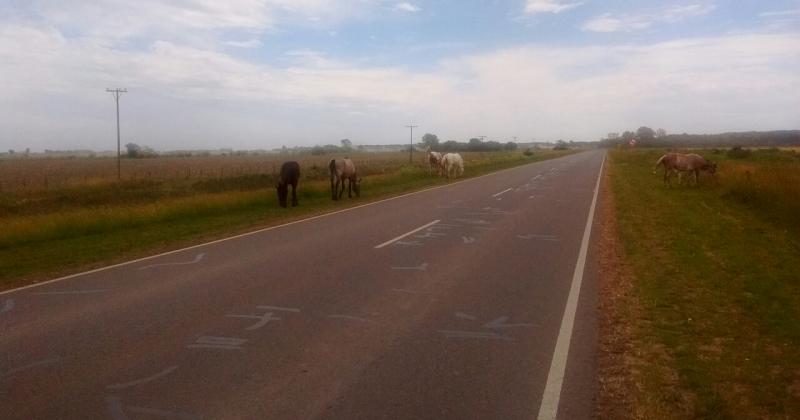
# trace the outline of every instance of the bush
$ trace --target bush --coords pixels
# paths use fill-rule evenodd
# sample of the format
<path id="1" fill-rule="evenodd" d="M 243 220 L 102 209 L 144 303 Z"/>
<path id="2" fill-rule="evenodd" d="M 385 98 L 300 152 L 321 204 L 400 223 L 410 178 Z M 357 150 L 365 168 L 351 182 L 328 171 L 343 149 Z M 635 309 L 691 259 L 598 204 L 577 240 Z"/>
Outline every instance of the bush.
<path id="1" fill-rule="evenodd" d="M 522 153 L 526 156 L 533 156 L 534 152 L 529 148 L 528 148 Z"/>
<path id="2" fill-rule="evenodd" d="M 742 159 L 747 157 L 751 155 L 751 150 L 747 149 L 744 149 L 739 146 L 736 146 L 732 148 L 727 152 L 727 156 L 733 159 Z"/>

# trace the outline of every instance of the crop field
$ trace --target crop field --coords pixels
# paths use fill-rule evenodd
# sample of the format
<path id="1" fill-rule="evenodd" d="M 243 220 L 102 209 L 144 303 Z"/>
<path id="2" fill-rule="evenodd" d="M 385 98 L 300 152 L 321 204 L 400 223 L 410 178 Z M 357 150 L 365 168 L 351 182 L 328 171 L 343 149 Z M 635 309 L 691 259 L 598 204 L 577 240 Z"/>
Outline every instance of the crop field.
<path id="1" fill-rule="evenodd" d="M 0 195 L 0 289 L 7 288 L 178 247 L 321 213 L 447 182 L 430 173 L 421 153 L 415 153 L 414 163 L 409 164 L 407 153 L 351 154 L 363 178 L 361 197 L 333 202 L 330 197 L 329 173 L 326 166 L 332 156 L 178 158 L 123 160 L 123 173 L 149 174 L 145 176 L 128 175 L 120 182 L 116 181 L 116 162 L 112 159 L 71 159 L 61 160 L 35 159 L 2 162 L 3 183 L 8 186 L 7 176 L 23 184 L 4 190 Z M 538 150 L 531 157 L 519 152 L 464 153 L 466 178 L 509 167 L 557 157 L 574 151 Z M 283 159 L 300 161 L 302 174 L 298 191 L 300 206 L 286 209 L 279 208 L 274 188 L 277 170 Z M 60 173 L 67 177 L 63 183 L 41 183 L 42 174 Z"/>
<path id="2" fill-rule="evenodd" d="M 609 153 L 609 179 L 619 245 L 619 276 L 630 279 L 630 290 L 610 294 L 603 306 L 618 313 L 617 324 L 601 326 L 601 335 L 623 354 L 617 359 L 617 378 L 601 378 L 601 384 L 628 384 L 618 395 L 627 396 L 631 406 L 623 410 L 630 418 L 795 418 L 800 411 L 800 265 L 800 154 L 790 150 L 765 149 L 740 151 L 704 150 L 696 151 L 719 164 L 715 179 L 703 174 L 700 187 L 684 185 L 668 188 L 662 185 L 661 174 L 652 175 L 652 167 L 664 150 L 618 150 Z M 606 393 L 601 405 L 619 403 L 619 399 L 610 402 Z"/>
<path id="3" fill-rule="evenodd" d="M 235 155 L 204 157 L 163 157 L 134 159 L 122 158 L 121 163 L 121 179 L 125 181 L 192 181 L 231 178 L 252 175 L 274 175 L 279 171 L 281 163 L 287 160 L 298 160 L 309 178 L 327 174 L 327 164 L 332 156 L 308 155 Z M 0 192 L 30 192 L 113 183 L 117 182 L 117 159 L 104 157 L 100 158 L 32 158 L 0 159 Z M 359 169 L 366 175 L 395 171 L 401 164 L 408 163 L 408 153 L 358 153 L 351 156 L 359 162 Z M 415 160 L 422 162 L 423 154 L 416 152 Z"/>

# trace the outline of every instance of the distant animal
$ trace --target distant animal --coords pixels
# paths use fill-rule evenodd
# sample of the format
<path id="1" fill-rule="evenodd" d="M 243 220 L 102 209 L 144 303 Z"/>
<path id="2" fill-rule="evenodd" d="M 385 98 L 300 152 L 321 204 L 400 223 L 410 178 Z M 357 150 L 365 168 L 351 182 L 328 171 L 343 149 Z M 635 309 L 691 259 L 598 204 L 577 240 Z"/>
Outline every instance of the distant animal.
<path id="1" fill-rule="evenodd" d="M 655 174 L 657 169 L 661 164 L 664 168 L 664 184 L 671 186 L 670 178 L 673 173 L 678 175 L 679 179 L 679 183 L 682 183 L 681 172 L 690 172 L 694 174 L 695 184 L 699 186 L 699 171 L 705 171 L 713 175 L 716 171 L 717 165 L 697 154 L 667 153 L 659 158 L 653 169 L 653 174 Z"/>
<path id="2" fill-rule="evenodd" d="M 464 170 L 464 164 L 463 159 L 460 154 L 456 153 L 447 153 L 442 156 L 440 163 L 440 167 L 442 171 L 442 176 L 446 176 L 449 180 L 453 174 L 457 177 L 462 175 Z"/>
<path id="3" fill-rule="evenodd" d="M 288 186 L 292 185 L 292 200 L 291 204 L 293 208 L 298 205 L 296 193 L 298 182 L 300 175 L 300 165 L 295 161 L 289 161 L 283 163 L 281 167 L 280 173 L 276 187 L 279 203 L 281 207 L 286 208 L 287 206 Z"/>
<path id="4" fill-rule="evenodd" d="M 427 149 L 427 154 L 429 166 L 429 176 L 434 171 L 434 167 L 437 172 L 437 174 L 441 174 L 440 162 L 442 158 L 441 153 L 433 151 L 432 152 L 429 146 Z"/>
<path id="5" fill-rule="evenodd" d="M 355 165 L 349 158 L 345 157 L 344 159 L 331 159 L 329 163 L 332 199 L 337 200 L 342 197 L 345 187 L 345 181 L 348 185 L 348 197 L 352 197 L 353 191 L 357 197 L 360 197 L 360 188 L 361 178 L 358 177 Z M 338 188 L 341 184 L 341 190 Z"/>

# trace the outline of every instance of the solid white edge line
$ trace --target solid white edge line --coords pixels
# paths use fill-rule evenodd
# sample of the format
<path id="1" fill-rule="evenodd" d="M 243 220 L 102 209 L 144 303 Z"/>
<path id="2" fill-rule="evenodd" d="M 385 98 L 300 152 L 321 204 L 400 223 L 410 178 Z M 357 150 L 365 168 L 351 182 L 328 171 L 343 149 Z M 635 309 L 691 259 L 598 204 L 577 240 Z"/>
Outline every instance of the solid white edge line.
<path id="1" fill-rule="evenodd" d="M 340 213 L 355 210 L 360 208 L 398 199 L 405 197 L 455 185 L 465 182 L 471 181 L 491 176 L 537 164 L 549 163 L 555 160 L 577 156 L 577 154 L 570 154 L 558 158 L 550 159 L 512 167 L 451 183 L 445 184 L 384 199 L 314 216 L 241 234 L 170 251 L 112 265 L 99 268 L 33 284 L 3 291 L 0 291 L 0 296 L 31 288 L 37 287 L 81 276 L 115 268 L 185 251 L 222 242 L 252 235 L 300 223 L 334 215 Z"/>
<path id="2" fill-rule="evenodd" d="M 600 182 L 605 160 L 605 154 L 599 170 L 594 193 L 586 223 L 568 297 L 565 308 L 548 375 L 546 386 L 538 414 L 538 420 L 556 420 L 568 355 L 582 282 L 596 203 L 599 191 Z"/>
<path id="3" fill-rule="evenodd" d="M 373 248 L 375 249 L 379 249 L 401 239 L 437 223 L 441 221 L 438 219 L 433 221 L 415 229 L 378 245 Z"/>
<path id="4" fill-rule="evenodd" d="M 505 193 L 513 189 L 511 188 L 507 188 L 509 189 L 504 190 L 493 195 L 492 196 L 492 197 L 496 197 Z"/>

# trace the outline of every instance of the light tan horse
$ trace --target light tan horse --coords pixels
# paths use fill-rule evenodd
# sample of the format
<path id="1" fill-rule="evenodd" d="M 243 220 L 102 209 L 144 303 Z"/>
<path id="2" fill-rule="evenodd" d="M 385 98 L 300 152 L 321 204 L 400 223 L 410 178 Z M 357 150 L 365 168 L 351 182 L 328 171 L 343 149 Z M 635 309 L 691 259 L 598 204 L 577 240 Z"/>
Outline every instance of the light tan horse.
<path id="1" fill-rule="evenodd" d="M 360 197 L 360 186 L 361 178 L 358 177 L 355 165 L 349 158 L 345 157 L 344 159 L 331 159 L 329 163 L 332 199 L 337 200 L 343 195 L 346 180 L 348 184 L 348 198 L 352 197 L 352 193 L 355 192 L 356 197 Z M 338 189 L 341 184 L 341 190 Z"/>
<path id="2" fill-rule="evenodd" d="M 691 172 L 694 174 L 695 184 L 699 187 L 699 171 L 705 171 L 713 175 L 716 171 L 716 164 L 707 160 L 700 155 L 694 154 L 667 153 L 659 158 L 652 171 L 654 175 L 659 165 L 663 165 L 664 169 L 664 184 L 671 186 L 670 178 L 673 173 L 678 174 L 679 180 L 679 184 L 682 184 L 681 172 Z"/>

